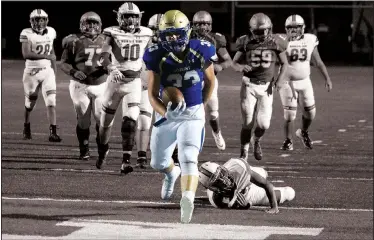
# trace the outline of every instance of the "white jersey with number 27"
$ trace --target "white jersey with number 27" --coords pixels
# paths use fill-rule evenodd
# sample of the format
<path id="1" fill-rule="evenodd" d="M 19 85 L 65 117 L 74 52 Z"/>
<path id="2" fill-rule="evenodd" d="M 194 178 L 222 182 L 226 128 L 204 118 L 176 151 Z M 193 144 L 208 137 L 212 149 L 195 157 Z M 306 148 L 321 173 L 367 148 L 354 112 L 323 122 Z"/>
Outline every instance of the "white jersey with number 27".
<path id="1" fill-rule="evenodd" d="M 289 66 L 288 70 L 291 82 L 293 80 L 300 80 L 308 78 L 310 74 L 310 64 L 312 53 L 314 49 L 319 43 L 317 36 L 313 34 L 305 33 L 300 39 L 289 42 L 287 49 L 287 54 L 289 62 Z"/>

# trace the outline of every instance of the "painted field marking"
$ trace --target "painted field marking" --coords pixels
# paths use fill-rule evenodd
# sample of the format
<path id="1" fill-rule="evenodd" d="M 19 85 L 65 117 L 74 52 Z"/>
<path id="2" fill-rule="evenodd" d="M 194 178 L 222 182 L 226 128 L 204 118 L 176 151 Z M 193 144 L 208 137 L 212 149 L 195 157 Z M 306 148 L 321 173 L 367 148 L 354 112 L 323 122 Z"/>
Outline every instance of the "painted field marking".
<path id="1" fill-rule="evenodd" d="M 338 132 L 346 132 L 346 129 L 339 129 Z"/>
<path id="2" fill-rule="evenodd" d="M 357 126 L 355 125 L 348 125 L 347 127 L 353 128 Z"/>
<path id="3" fill-rule="evenodd" d="M 2 196 L 2 200 L 17 201 L 33 201 L 33 202 L 37 201 L 41 202 L 45 201 L 54 202 L 69 202 L 90 203 L 121 204 L 137 204 L 160 205 L 172 205 L 179 206 L 179 202 L 170 202 L 152 201 L 118 200 L 110 200 L 88 199 L 62 199 L 48 198 L 38 197 L 34 198 L 18 197 L 10 197 Z M 360 209 L 338 208 L 328 208 L 296 207 L 287 207 L 279 206 L 280 209 L 299 210 L 323 211 L 341 211 L 364 212 L 373 212 L 373 209 Z M 269 207 L 263 206 L 253 206 L 253 208 L 263 209 Z M 194 203 L 199 206 L 207 206 L 207 204 Z M 206 199 L 206 196 L 201 197 Z"/>
<path id="4" fill-rule="evenodd" d="M 360 120 L 357 122 L 361 123 L 365 123 L 367 121 L 365 120 Z"/>
<path id="5" fill-rule="evenodd" d="M 291 235 L 318 236 L 324 228 L 279 227 L 267 226 L 226 225 L 214 224 L 184 224 L 172 222 L 172 223 L 143 222 L 118 220 L 105 220 L 101 219 L 97 220 L 85 219 L 74 219 L 58 223 L 55 226 L 66 226 L 79 228 L 66 236 L 55 237 L 33 236 L 23 236 L 24 239 L 37 239 L 37 237 L 48 240 L 53 239 L 132 239 L 200 239 L 233 239 L 244 239 L 263 240 L 272 235 Z M 22 239 L 20 235 L 2 234 L 3 239 Z"/>
<path id="6" fill-rule="evenodd" d="M 280 157 L 289 157 L 291 155 L 289 154 L 281 154 Z"/>
<path id="7" fill-rule="evenodd" d="M 90 173 L 117 173 L 120 171 L 114 170 L 107 170 L 87 169 L 80 169 L 58 168 L 38 168 L 40 169 L 32 168 L 23 168 L 15 167 L 17 168 L 2 167 L 2 170 L 9 170 L 42 171 L 48 171 L 67 172 Z M 280 178 L 278 177 L 301 179 L 316 179 L 335 180 L 339 180 L 360 181 L 373 181 L 373 178 L 356 178 L 334 177 L 330 177 L 308 176 L 298 176 L 288 175 L 276 176 L 272 175 L 274 176 L 268 176 L 268 178 Z M 136 175 L 146 174 L 153 175 L 159 175 L 163 174 L 156 171 L 150 170 L 152 171 L 135 171 L 131 173 L 131 175 L 135 174 Z M 267 172 L 273 172 L 278 173 L 276 172 L 285 173 L 301 173 L 297 171 L 271 170 L 267 170 Z M 271 168 L 273 167 L 265 166 L 265 168 Z M 272 168 L 276 168 L 278 167 L 274 167 Z M 259 166 L 262 167 L 264 166 Z"/>
<path id="8" fill-rule="evenodd" d="M 311 142 L 314 144 L 320 144 L 324 141 L 320 140 L 316 140 Z"/>

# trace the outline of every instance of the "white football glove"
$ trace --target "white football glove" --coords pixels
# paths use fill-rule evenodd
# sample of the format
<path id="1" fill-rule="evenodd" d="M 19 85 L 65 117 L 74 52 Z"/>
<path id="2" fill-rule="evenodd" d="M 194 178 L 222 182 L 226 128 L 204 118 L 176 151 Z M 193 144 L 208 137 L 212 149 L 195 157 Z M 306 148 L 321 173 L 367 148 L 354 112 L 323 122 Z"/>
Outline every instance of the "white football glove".
<path id="1" fill-rule="evenodd" d="M 119 71 L 117 67 L 113 65 L 110 65 L 106 68 L 108 68 L 109 73 L 113 75 L 114 82 L 118 82 L 122 80 L 124 77 L 124 75 L 120 72 L 122 71 Z"/>
<path id="2" fill-rule="evenodd" d="M 167 110 L 165 116 L 166 119 L 169 120 L 174 120 L 180 116 L 186 109 L 186 105 L 185 101 L 180 101 L 182 102 L 179 102 L 176 108 L 172 110 L 171 108 L 172 102 L 169 102 L 167 106 Z"/>

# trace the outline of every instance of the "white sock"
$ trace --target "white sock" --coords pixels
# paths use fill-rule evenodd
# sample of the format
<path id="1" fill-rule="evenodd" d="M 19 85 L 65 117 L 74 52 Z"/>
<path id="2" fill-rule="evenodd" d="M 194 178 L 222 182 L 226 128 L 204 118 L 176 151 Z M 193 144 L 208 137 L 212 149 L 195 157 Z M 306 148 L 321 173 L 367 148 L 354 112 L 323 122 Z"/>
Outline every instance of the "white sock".
<path id="1" fill-rule="evenodd" d="M 182 197 L 186 197 L 190 200 L 192 201 L 190 202 L 194 202 L 195 194 L 195 192 L 193 191 L 185 191 L 182 193 Z"/>

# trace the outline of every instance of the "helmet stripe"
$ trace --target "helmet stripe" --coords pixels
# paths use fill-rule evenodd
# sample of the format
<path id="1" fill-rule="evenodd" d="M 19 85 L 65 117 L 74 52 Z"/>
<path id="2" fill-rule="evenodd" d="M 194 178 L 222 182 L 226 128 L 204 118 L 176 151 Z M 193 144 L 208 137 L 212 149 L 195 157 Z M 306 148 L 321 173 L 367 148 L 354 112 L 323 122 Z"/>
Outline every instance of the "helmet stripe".
<path id="1" fill-rule="evenodd" d="M 296 20 L 296 15 L 292 15 L 292 22 L 295 22 Z"/>
<path id="2" fill-rule="evenodd" d="M 157 14 L 157 19 L 156 24 L 158 25 L 160 21 L 161 17 L 161 14 Z"/>
<path id="3" fill-rule="evenodd" d="M 130 1 L 128 4 L 128 6 L 129 10 L 133 10 L 133 5 Z"/>

